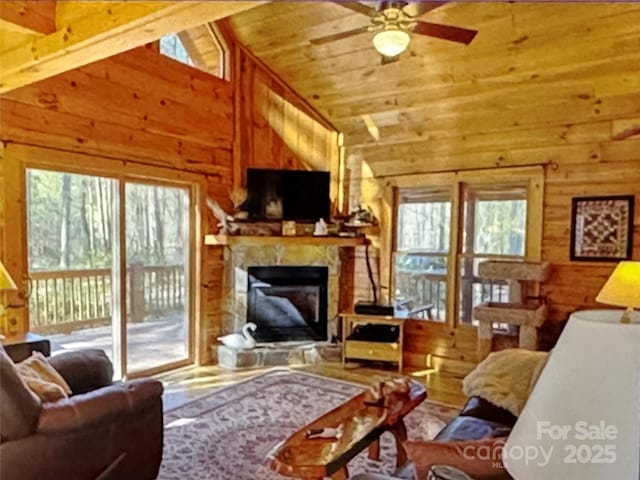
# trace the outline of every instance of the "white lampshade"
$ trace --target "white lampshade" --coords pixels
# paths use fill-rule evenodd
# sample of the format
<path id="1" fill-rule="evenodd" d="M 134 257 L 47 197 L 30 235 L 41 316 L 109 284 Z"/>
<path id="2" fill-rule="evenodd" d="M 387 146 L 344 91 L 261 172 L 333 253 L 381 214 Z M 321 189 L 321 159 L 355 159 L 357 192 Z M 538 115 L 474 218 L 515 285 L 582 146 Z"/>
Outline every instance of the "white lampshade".
<path id="1" fill-rule="evenodd" d="M 0 260 L 0 290 L 16 290 L 17 288 L 15 283 L 4 266 Z"/>
<path id="2" fill-rule="evenodd" d="M 639 478 L 640 346 L 640 323 L 619 324 L 619 310 L 591 310 L 572 314 L 508 439 L 502 453 L 506 469 L 516 480 L 630 480 Z"/>
<path id="3" fill-rule="evenodd" d="M 387 57 L 394 57 L 402 53 L 408 46 L 410 39 L 409 34 L 405 31 L 400 29 L 396 26 L 392 25 L 387 25 L 385 29 L 375 34 L 373 38 L 373 43 L 376 50 L 381 54 Z"/>

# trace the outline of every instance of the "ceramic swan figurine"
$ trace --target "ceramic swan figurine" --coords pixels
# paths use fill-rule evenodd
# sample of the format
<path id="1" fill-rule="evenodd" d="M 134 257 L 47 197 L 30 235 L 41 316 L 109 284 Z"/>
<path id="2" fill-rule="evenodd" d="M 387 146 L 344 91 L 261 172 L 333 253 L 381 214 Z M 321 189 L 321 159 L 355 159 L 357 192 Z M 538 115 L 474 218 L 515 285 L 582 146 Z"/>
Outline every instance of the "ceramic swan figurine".
<path id="1" fill-rule="evenodd" d="M 218 338 L 218 340 L 228 347 L 235 349 L 251 349 L 256 346 L 256 342 L 249 332 L 249 330 L 254 331 L 258 328 L 255 323 L 247 323 L 242 329 L 242 334 L 236 333 L 229 334 Z"/>

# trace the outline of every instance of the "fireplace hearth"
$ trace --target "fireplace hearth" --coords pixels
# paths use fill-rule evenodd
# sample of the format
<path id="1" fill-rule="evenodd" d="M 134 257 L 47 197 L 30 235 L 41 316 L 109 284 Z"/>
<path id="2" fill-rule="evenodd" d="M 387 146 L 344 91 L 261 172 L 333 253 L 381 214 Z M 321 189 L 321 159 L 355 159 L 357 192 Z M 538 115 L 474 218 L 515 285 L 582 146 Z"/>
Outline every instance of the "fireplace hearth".
<path id="1" fill-rule="evenodd" d="M 254 322 L 258 327 L 254 334 L 257 341 L 262 343 L 273 342 L 326 341 L 328 337 L 327 306 L 327 295 L 329 271 L 327 266 L 249 266 L 247 270 L 247 322 Z"/>

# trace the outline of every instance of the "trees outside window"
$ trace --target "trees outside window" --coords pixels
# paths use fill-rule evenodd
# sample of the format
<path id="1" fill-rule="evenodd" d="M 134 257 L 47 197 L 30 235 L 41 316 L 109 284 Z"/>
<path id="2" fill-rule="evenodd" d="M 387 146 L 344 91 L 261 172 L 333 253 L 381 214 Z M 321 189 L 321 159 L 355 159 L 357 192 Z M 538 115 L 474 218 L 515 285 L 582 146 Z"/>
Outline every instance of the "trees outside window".
<path id="1" fill-rule="evenodd" d="M 483 302 L 507 302 L 509 297 L 508 285 L 504 283 L 493 283 L 477 278 L 477 267 L 482 261 L 491 259 L 512 260 L 523 260 L 525 256 L 527 213 L 527 185 L 502 185 L 498 184 L 476 185 L 465 183 L 462 187 L 463 198 L 462 233 L 462 252 L 460 256 L 459 299 L 460 308 L 459 315 L 460 322 L 466 324 L 475 323 L 473 316 L 473 308 Z"/>
<path id="2" fill-rule="evenodd" d="M 107 268 L 111 267 L 112 245 L 112 210 L 115 184 L 114 179 L 43 170 L 29 169 L 27 173 L 29 245 L 29 271 L 69 270 Z M 143 262 L 159 266 L 179 264 L 184 261 L 188 233 L 184 229 L 185 194 L 180 190 L 167 188 L 157 185 L 136 185 L 128 188 L 127 197 L 126 238 L 129 255 Z"/>
<path id="3" fill-rule="evenodd" d="M 111 225 L 114 181 L 108 178 L 97 177 L 43 170 L 29 169 L 27 173 L 27 192 L 29 244 L 29 272 L 40 271 L 102 268 L 111 267 L 112 237 Z"/>
<path id="4" fill-rule="evenodd" d="M 524 260 L 540 260 L 543 177 L 541 169 L 532 168 L 498 174 L 488 175 L 469 173 L 438 177 L 433 186 L 401 186 L 396 188 L 395 231 L 392 255 L 392 285 L 396 303 L 407 308 L 409 317 L 448 322 L 453 325 L 474 325 L 473 308 L 484 301 L 509 301 L 509 292 L 507 283 L 491 282 L 477 278 L 477 267 L 482 261 L 491 259 Z"/>
<path id="5" fill-rule="evenodd" d="M 29 319 L 31 331 L 45 334 L 52 339 L 53 351 L 89 344 L 107 351 L 120 374 L 161 368 L 174 362 L 181 363 L 191 355 L 190 336 L 191 322 L 190 280 L 192 268 L 192 221 L 191 204 L 195 189 L 191 184 L 160 179 L 141 181 L 138 176 L 100 176 L 26 167 L 28 273 L 30 278 Z M 156 347 L 165 341 L 162 350 Z"/>
<path id="6" fill-rule="evenodd" d="M 446 190 L 428 189 L 403 192 L 399 195 L 397 212 L 396 251 L 394 256 L 395 300 L 400 306 L 400 311 L 406 311 L 407 315 L 414 317 L 428 318 L 443 321 L 445 316 L 447 261 L 450 242 L 451 207 L 450 192 Z"/>

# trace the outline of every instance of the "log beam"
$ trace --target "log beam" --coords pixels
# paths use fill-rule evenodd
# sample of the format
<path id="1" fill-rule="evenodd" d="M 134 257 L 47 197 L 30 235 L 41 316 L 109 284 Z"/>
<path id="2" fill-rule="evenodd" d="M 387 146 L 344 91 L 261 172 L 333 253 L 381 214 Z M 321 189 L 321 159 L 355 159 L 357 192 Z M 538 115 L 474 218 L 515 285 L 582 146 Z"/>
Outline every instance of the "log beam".
<path id="1" fill-rule="evenodd" d="M 177 32 L 249 9 L 261 4 L 261 2 L 222 1 L 218 2 L 164 2 L 96 2 L 98 8 L 87 10 L 88 16 L 79 17 L 73 14 L 73 9 L 66 5 L 69 16 L 58 15 L 58 24 L 55 32 L 0 53 L 0 63 L 3 67 L 0 73 L 0 94 L 55 75 L 117 54 L 156 40 L 168 33 Z"/>
<path id="2" fill-rule="evenodd" d="M 11 24 L 13 30 L 20 29 L 30 33 L 50 34 L 56 31 L 55 24 L 55 16 L 56 2 L 52 0 L 6 0 L 0 2 L 0 20 L 4 23 Z"/>

